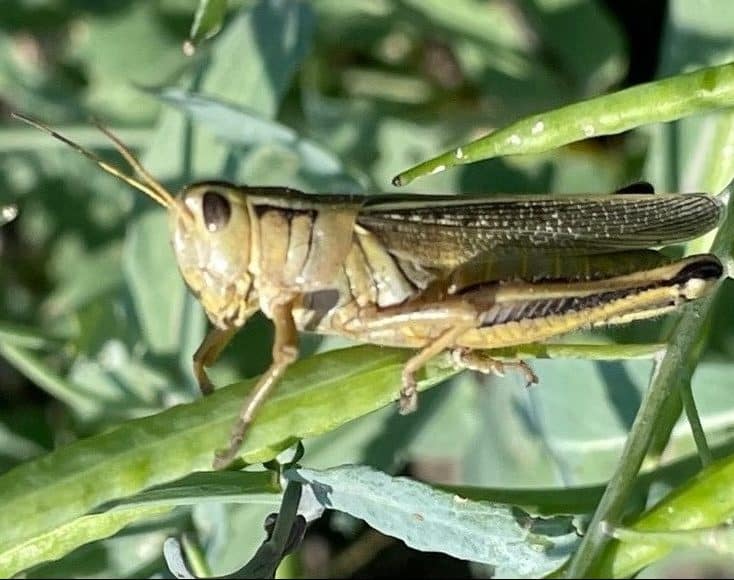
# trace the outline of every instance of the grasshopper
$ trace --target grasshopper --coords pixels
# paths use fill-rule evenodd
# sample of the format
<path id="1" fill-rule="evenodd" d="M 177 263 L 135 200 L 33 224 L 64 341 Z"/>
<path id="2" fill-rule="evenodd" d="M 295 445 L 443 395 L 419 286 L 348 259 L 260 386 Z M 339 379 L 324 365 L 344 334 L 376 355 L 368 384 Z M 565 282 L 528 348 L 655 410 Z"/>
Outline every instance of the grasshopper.
<path id="1" fill-rule="evenodd" d="M 607 195 L 505 197 L 398 195 L 380 196 L 312 195 L 284 187 L 250 187 L 213 180 L 191 184 L 174 196 L 147 172 L 134 155 L 110 132 L 99 126 L 137 175 L 135 179 L 39 122 L 15 115 L 86 155 L 105 171 L 143 192 L 168 210 L 172 245 L 184 281 L 202 305 L 213 326 L 193 357 L 193 371 L 204 396 L 214 391 L 205 369 L 213 364 L 234 335 L 258 309 L 263 312 L 275 326 L 272 362 L 243 403 L 227 448 L 216 452 L 213 465 L 220 469 L 232 463 L 258 410 L 298 354 L 298 331 L 340 335 L 359 341 L 417 350 L 404 366 L 398 404 L 401 413 L 411 413 L 417 406 L 416 373 L 433 357 L 447 350 L 458 367 L 501 374 L 507 366 L 516 366 L 530 385 L 538 380 L 525 361 L 498 361 L 480 351 L 541 341 L 579 329 L 655 317 L 709 293 L 723 275 L 722 263 L 711 253 L 671 260 L 651 248 L 693 239 L 718 226 L 723 214 L 723 202 L 704 194 L 656 194 L 644 183 Z"/>

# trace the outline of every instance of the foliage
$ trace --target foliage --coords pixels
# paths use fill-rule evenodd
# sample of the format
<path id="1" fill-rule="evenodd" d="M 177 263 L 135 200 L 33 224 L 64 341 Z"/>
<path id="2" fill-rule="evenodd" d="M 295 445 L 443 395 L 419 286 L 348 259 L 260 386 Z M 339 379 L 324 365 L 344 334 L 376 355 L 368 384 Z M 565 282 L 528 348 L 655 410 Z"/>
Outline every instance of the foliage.
<path id="1" fill-rule="evenodd" d="M 376 530 L 421 551 L 441 552 L 472 563 L 453 568 L 454 573 L 506 576 L 556 574 L 629 576 L 662 559 L 678 545 L 706 545 L 701 531 L 678 536 L 671 531 L 720 525 L 734 513 L 729 495 L 734 399 L 730 384 L 734 338 L 729 281 L 714 298 L 670 317 L 617 329 L 576 334 L 558 344 L 524 346 L 511 353 L 528 357 L 542 384 L 524 391 L 520 377 L 486 378 L 457 372 L 439 356 L 422 376 L 419 413 L 400 418 L 394 406 L 402 364 L 410 353 L 303 335 L 300 359 L 263 412 L 244 451 L 247 471 L 209 472 L 211 454 L 223 441 L 242 395 L 269 363 L 272 329 L 262 315 L 250 321 L 211 372 L 219 391 L 202 400 L 191 374 L 191 357 L 207 329 L 203 314 L 176 271 L 162 210 L 45 135 L 6 117 L 0 127 L 0 433 L 0 573 L 44 577 L 136 577 L 165 573 L 164 541 L 177 536 L 194 575 L 270 568 L 299 543 L 280 566 L 280 576 L 349 575 L 372 562 L 378 549 L 400 550 Z M 393 193 L 392 177 L 446 151 L 472 152 L 469 162 L 411 183 L 416 192 L 607 192 L 646 178 L 660 190 L 722 192 L 734 176 L 734 115 L 731 111 L 734 6 L 724 0 L 669 0 L 660 37 L 658 68 L 642 80 L 669 80 L 629 89 L 628 69 L 641 55 L 626 46 L 624 29 L 602 1 L 536 0 L 521 3 L 427 0 L 201 1 L 198 8 L 180 0 L 60 3 L 13 0 L 5 3 L 0 35 L 0 109 L 31 113 L 118 165 L 115 151 L 87 119 L 100 118 L 141 156 L 146 167 L 172 190 L 194 180 L 209 179 L 333 192 Z M 262 521 L 279 506 L 286 486 L 300 492 L 299 511 L 314 511 L 302 544 L 281 530 L 268 539 Z M 717 233 L 672 252 L 715 251 L 727 262 L 732 246 L 730 220 Z M 277 464 L 301 438 L 306 448 L 296 467 Z M 326 538 L 330 557 L 319 567 L 312 556 Z M 267 561 L 249 560 L 273 545 L 273 536 L 281 542 Z M 716 549 L 731 554 L 723 539 Z"/>

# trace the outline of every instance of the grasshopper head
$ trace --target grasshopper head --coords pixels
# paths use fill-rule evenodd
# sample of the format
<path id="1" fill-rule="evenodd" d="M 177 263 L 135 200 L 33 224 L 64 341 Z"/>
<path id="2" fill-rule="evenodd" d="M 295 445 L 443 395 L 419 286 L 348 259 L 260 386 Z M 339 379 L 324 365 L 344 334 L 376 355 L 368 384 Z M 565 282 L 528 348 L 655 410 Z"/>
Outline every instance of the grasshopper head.
<path id="1" fill-rule="evenodd" d="M 176 198 L 145 169 L 133 153 L 112 133 L 100 125 L 96 125 L 109 139 L 137 176 L 131 176 L 105 161 L 92 152 L 40 122 L 24 115 L 13 113 L 14 117 L 45 132 L 89 158 L 103 170 L 142 192 L 167 209 L 171 220 L 173 246 L 181 272 L 186 282 L 202 304 L 213 323 L 222 328 L 242 325 L 249 314 L 256 310 L 258 301 L 248 270 L 250 255 L 250 221 L 244 197 L 232 185 L 220 182 L 204 182 L 187 187 Z"/>
<path id="2" fill-rule="evenodd" d="M 246 202 L 235 186 L 222 182 L 202 182 L 184 188 L 176 200 L 177 210 L 170 211 L 173 246 L 180 270 L 187 284 L 203 305 L 212 322 L 221 327 L 241 326 L 249 315 L 257 308 L 257 298 L 248 269 L 250 258 L 250 218 Z"/>

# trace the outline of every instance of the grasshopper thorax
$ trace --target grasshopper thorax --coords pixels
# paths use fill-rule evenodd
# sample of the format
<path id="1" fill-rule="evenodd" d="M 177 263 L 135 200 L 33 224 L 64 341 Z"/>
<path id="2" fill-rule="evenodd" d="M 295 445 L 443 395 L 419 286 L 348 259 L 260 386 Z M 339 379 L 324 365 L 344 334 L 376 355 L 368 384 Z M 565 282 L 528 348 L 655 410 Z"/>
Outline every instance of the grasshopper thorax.
<path id="1" fill-rule="evenodd" d="M 173 247 L 181 274 L 189 287 L 202 304 L 212 322 L 219 327 L 225 328 L 241 326 L 249 315 L 257 309 L 258 301 L 249 270 L 251 243 L 251 229 L 249 212 L 245 199 L 234 185 L 222 182 L 201 182 L 186 187 L 179 194 L 175 208 L 170 211 Z"/>

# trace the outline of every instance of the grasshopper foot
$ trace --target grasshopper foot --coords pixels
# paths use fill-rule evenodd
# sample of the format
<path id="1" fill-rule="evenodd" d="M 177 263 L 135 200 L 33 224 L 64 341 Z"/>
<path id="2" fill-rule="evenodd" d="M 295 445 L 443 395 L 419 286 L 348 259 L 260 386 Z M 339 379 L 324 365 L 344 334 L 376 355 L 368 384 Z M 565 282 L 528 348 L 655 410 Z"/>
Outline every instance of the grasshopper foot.
<path id="1" fill-rule="evenodd" d="M 523 361 L 517 361 L 509 364 L 517 367 L 519 371 L 523 374 L 526 381 L 526 388 L 528 388 L 534 384 L 538 384 L 539 380 L 537 376 L 528 364 Z"/>
<path id="2" fill-rule="evenodd" d="M 418 401 L 417 383 L 413 373 L 404 371 L 403 374 L 403 386 L 400 391 L 399 412 L 402 415 L 406 415 L 417 411 Z"/>
<path id="3" fill-rule="evenodd" d="M 465 348 L 456 348 L 451 350 L 451 358 L 456 366 L 486 374 L 494 374 L 498 376 L 504 376 L 507 367 L 516 367 L 522 373 L 528 387 L 539 382 L 538 378 L 528 364 L 523 361 L 514 361 L 504 362 L 478 352 L 473 351 Z"/>
<path id="4" fill-rule="evenodd" d="M 196 377 L 200 390 L 203 396 L 211 395 L 214 392 L 215 388 L 212 382 L 211 382 L 202 366 L 201 368 L 195 369 Z"/>
<path id="5" fill-rule="evenodd" d="M 236 458 L 244 439 L 247 428 L 247 424 L 239 418 L 234 424 L 228 448 L 217 450 L 211 467 L 217 470 L 221 470 L 227 468 Z"/>
<path id="6" fill-rule="evenodd" d="M 193 371 L 201 392 L 205 396 L 211 394 L 215 389 L 206 372 L 205 367 L 213 365 L 218 358 L 222 351 L 230 341 L 236 331 L 235 327 L 224 330 L 215 327 L 211 329 L 193 356 Z"/>

